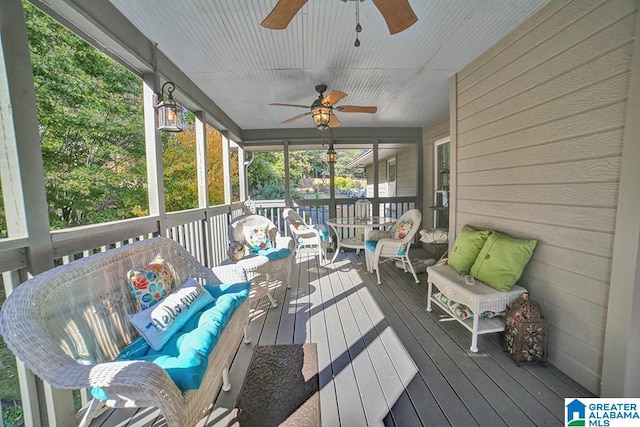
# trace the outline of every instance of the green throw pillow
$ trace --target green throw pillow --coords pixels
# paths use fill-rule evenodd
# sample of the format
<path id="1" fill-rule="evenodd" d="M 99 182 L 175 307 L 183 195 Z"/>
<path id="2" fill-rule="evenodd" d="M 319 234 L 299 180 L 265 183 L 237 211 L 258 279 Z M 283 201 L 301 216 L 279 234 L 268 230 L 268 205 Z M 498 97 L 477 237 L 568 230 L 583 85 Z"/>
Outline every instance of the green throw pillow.
<path id="1" fill-rule="evenodd" d="M 489 235 L 491 231 L 485 230 L 476 230 L 465 224 L 455 239 L 453 248 L 448 259 L 448 264 L 461 274 L 464 275 L 468 274 L 478 255 Z"/>
<path id="2" fill-rule="evenodd" d="M 519 239 L 497 232 L 493 232 L 488 238 L 471 268 L 470 273 L 472 276 L 497 290 L 504 292 L 509 291 L 521 276 L 523 271 L 530 259 L 537 244 L 536 240 Z"/>

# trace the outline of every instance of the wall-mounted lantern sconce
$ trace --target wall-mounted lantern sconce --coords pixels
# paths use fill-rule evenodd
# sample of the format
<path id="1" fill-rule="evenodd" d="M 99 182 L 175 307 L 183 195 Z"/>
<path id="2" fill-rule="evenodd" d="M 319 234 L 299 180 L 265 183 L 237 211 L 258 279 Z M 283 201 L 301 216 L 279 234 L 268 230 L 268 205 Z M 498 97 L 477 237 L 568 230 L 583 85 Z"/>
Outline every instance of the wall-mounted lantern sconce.
<path id="1" fill-rule="evenodd" d="M 164 83 L 160 92 L 157 96 L 159 101 L 156 107 L 158 118 L 158 130 L 161 130 L 173 132 L 181 132 L 184 130 L 183 125 L 183 108 L 174 101 L 172 94 L 175 89 L 175 85 L 171 82 Z M 167 95 L 165 98 L 165 87 L 167 87 Z"/>

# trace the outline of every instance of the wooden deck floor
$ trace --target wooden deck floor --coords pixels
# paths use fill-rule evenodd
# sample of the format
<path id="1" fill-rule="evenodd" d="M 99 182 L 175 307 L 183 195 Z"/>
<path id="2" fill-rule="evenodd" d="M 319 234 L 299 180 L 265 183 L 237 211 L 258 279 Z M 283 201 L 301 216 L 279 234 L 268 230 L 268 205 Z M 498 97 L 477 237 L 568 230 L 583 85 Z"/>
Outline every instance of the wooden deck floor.
<path id="1" fill-rule="evenodd" d="M 293 271 L 290 290 L 281 285 L 274 290 L 279 306 L 272 309 L 265 298 L 253 302 L 250 329 L 252 344 L 240 346 L 231 368 L 232 391 L 220 393 L 210 414 L 198 425 L 209 426 L 225 426 L 239 391 L 255 345 L 317 342 L 320 376 L 322 421 L 324 426 L 469 426 L 562 425 L 564 420 L 564 397 L 592 396 L 589 392 L 553 367 L 528 364 L 519 367 L 499 348 L 498 333 L 479 337 L 479 353 L 469 353 L 470 333 L 455 322 L 439 322 L 442 314 L 436 307 L 432 313 L 426 312 L 426 274 L 418 275 L 422 283 L 416 284 L 411 276 L 389 264 L 383 265 L 383 285 L 377 285 L 375 275 L 366 273 L 363 255 L 347 252 L 340 255 L 334 264 L 318 266 L 315 258 L 303 254 Z M 165 426 L 155 410 L 122 410 L 107 412 L 93 422 L 91 426 Z"/>

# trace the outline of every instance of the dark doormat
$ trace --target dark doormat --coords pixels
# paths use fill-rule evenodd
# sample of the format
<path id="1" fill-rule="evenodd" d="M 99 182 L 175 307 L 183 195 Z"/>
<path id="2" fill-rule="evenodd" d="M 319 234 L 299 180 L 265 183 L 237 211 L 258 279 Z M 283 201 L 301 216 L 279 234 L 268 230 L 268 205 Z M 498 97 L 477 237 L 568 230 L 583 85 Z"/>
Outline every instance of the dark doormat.
<path id="1" fill-rule="evenodd" d="M 256 346 L 234 409 L 231 415 L 229 425 L 244 427 L 258 426 L 262 427 L 281 426 L 320 426 L 320 402 L 317 351 L 316 343 L 307 343 L 300 345 L 282 345 Z"/>

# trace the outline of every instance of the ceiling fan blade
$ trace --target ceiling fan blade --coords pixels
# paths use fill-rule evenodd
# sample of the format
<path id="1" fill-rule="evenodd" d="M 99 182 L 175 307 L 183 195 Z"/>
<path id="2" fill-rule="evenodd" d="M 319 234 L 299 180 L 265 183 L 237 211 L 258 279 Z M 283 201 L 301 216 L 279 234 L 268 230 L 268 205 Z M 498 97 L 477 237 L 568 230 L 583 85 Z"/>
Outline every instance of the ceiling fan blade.
<path id="1" fill-rule="evenodd" d="M 300 9 L 308 0 L 280 0 L 266 18 L 262 21 L 260 25 L 266 28 L 276 30 L 281 30 L 286 28 L 290 22 Z"/>
<path id="2" fill-rule="evenodd" d="M 418 18 L 413 11 L 408 0 L 373 0 L 373 2 L 383 16 L 391 34 L 395 34 L 405 30 L 418 21 Z"/>
<path id="3" fill-rule="evenodd" d="M 372 113 L 372 114 L 377 112 L 377 107 L 373 106 L 361 106 L 347 105 L 343 105 L 341 106 L 333 107 L 337 110 L 341 112 L 352 113 Z"/>
<path id="4" fill-rule="evenodd" d="M 294 121 L 311 114 L 311 112 L 307 112 L 307 113 L 300 114 L 284 121 L 280 123 L 284 124 L 288 124 Z"/>
<path id="5" fill-rule="evenodd" d="M 268 105 L 277 106 L 281 106 L 294 107 L 307 108 L 308 110 L 309 106 L 307 105 L 291 104 L 281 103 L 271 103 Z"/>
<path id="6" fill-rule="evenodd" d="M 344 93 L 336 90 L 333 90 L 325 97 L 321 101 L 323 105 L 328 107 L 333 105 L 339 101 L 346 96 L 348 95 Z"/>
<path id="7" fill-rule="evenodd" d="M 330 118 L 330 120 L 328 124 L 329 127 L 332 128 L 338 127 L 342 125 L 342 122 L 334 115 L 336 114 L 332 114 Z"/>

